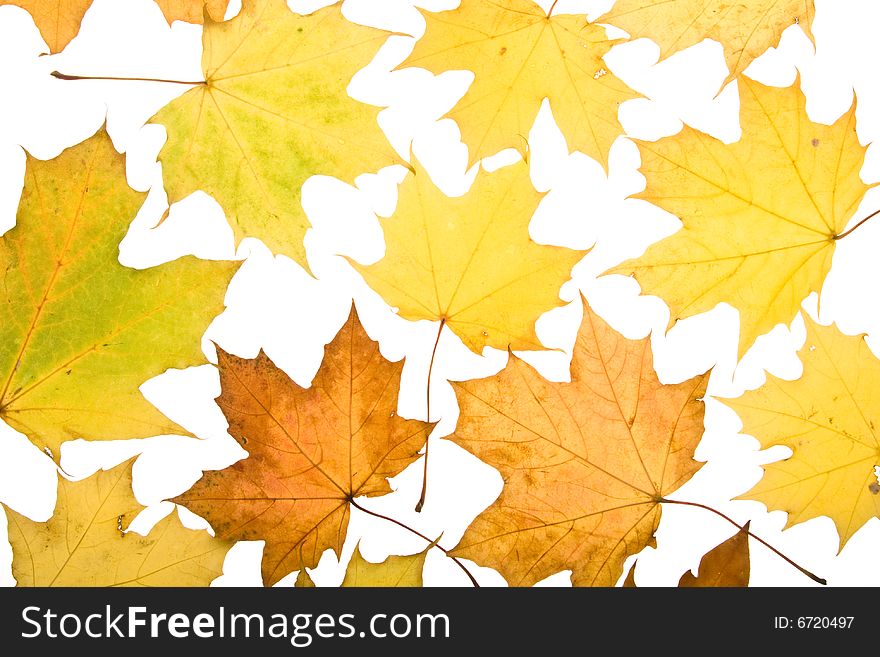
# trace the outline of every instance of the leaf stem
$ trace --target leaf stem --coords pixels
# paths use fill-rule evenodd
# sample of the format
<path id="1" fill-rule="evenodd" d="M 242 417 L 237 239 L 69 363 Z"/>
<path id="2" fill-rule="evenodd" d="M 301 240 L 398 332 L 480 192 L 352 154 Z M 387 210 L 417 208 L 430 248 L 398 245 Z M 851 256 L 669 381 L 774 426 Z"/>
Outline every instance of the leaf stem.
<path id="1" fill-rule="evenodd" d="M 834 236 L 834 240 L 836 241 L 844 238 L 853 232 L 865 223 L 870 219 L 880 214 L 880 210 L 877 210 L 862 219 L 851 228 L 843 233 L 839 235 Z"/>
<path id="2" fill-rule="evenodd" d="M 548 19 L 552 14 L 554 9 L 558 1 L 559 0 L 554 0 L 548 11 Z"/>
<path id="3" fill-rule="evenodd" d="M 365 508 L 360 505 L 352 498 L 350 502 L 352 506 L 365 513 L 372 516 L 383 519 L 399 526 L 418 536 L 430 544 L 442 551 L 463 570 L 470 580 L 474 587 L 481 588 L 476 579 L 463 563 L 457 557 L 449 555 L 449 551 L 438 544 L 420 532 L 393 518 L 378 513 Z"/>
<path id="4" fill-rule="evenodd" d="M 54 71 L 50 74 L 57 79 L 72 81 L 83 80 L 125 81 L 157 82 L 187 85 L 204 85 L 208 83 L 205 80 L 193 81 L 186 81 L 158 78 L 132 77 L 98 76 L 81 76 L 64 74 L 58 71 Z"/>
<path id="5" fill-rule="evenodd" d="M 446 318 L 441 318 L 439 328 L 431 356 L 427 378 L 426 395 L 426 422 L 431 423 L 430 404 L 431 377 L 434 362 L 443 328 L 446 322 Z M 416 512 L 420 513 L 425 501 L 427 484 L 428 468 L 429 442 L 430 436 L 426 440 L 424 458 L 423 479 L 421 492 L 419 500 L 415 508 Z"/>
<path id="6" fill-rule="evenodd" d="M 689 506 L 700 508 L 711 512 L 719 516 L 741 530 L 745 530 L 747 534 L 762 544 L 802 573 L 814 581 L 823 585 L 827 585 L 827 581 L 817 576 L 808 570 L 804 568 L 758 536 L 723 513 L 711 507 L 700 503 L 694 502 L 661 498 L 660 502 L 665 503 Z"/>

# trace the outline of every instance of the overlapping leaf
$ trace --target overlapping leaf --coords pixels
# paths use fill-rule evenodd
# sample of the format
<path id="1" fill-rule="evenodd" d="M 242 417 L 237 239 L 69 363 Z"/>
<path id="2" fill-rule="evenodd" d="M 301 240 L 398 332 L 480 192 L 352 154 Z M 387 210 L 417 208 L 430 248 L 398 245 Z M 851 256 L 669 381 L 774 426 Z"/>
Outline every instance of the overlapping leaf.
<path id="1" fill-rule="evenodd" d="M 231 262 L 210 262 L 189 257 L 139 272 L 118 263 L 118 246 L 145 195 L 126 187 L 124 161 L 103 130 L 47 163 L 28 157 L 23 191 L 15 227 L 0 238 L 0 286 L 5 300 L 0 306 L 0 418 L 26 435 L 39 447 L 49 447 L 56 456 L 61 442 L 77 437 L 106 440 L 186 432 L 148 403 L 137 389 L 142 383 L 170 368 L 183 368 L 204 362 L 199 340 L 213 317 L 222 311 L 224 290 L 239 265 Z"/>
<path id="2" fill-rule="evenodd" d="M 480 171 L 467 195 L 451 199 L 441 192 L 418 163 L 414 162 L 415 173 L 402 182 L 396 214 L 383 222 L 386 245 L 385 258 L 369 266 L 355 265 L 368 284 L 409 320 L 444 320 L 468 347 L 479 354 L 486 345 L 502 349 L 543 349 L 533 327 L 540 314 L 562 304 L 558 291 L 585 252 L 538 244 L 529 239 L 528 226 L 541 198 L 530 183 L 528 166 L 521 162 L 490 173 Z"/>
<path id="3" fill-rule="evenodd" d="M 402 362 L 392 363 L 381 357 L 377 343 L 370 341 L 353 310 L 348 320 L 326 351 L 322 365 L 310 388 L 301 388 L 261 353 L 251 361 L 218 351 L 222 393 L 217 401 L 230 424 L 229 432 L 249 453 L 249 457 L 224 470 L 208 472 L 190 490 L 174 500 L 210 521 L 219 538 L 266 541 L 262 564 L 263 581 L 270 586 L 292 571 L 315 567 L 323 551 L 329 548 L 340 554 L 349 521 L 349 501 L 356 496 L 376 496 L 391 492 L 387 481 L 416 459 L 432 424 L 399 418 L 396 413 Z"/>
<path id="4" fill-rule="evenodd" d="M 302 241 L 309 224 L 300 203 L 300 187 L 310 175 L 325 174 L 351 182 L 358 175 L 399 161 L 376 122 L 379 109 L 357 102 L 347 95 L 346 88 L 354 73 L 368 64 L 388 35 L 384 32 L 345 21 L 338 4 L 305 16 L 292 13 L 284 0 L 243 0 L 241 13 L 227 22 L 205 21 L 202 65 L 206 83 L 194 87 L 160 111 L 151 121 L 165 125 L 169 138 L 160 154 L 166 190 L 172 203 L 200 189 L 213 196 L 226 211 L 237 239 L 257 237 L 275 252 L 282 253 L 307 267 Z"/>
<path id="5" fill-rule="evenodd" d="M 876 431 L 880 423 L 880 365 L 862 336 L 845 336 L 832 327 L 817 325 L 807 318 L 807 339 L 800 353 L 804 374 L 796 381 L 786 381 L 769 374 L 765 385 L 757 390 L 746 392 L 741 398 L 723 400 L 743 419 L 743 432 L 753 435 L 766 448 L 782 444 L 793 451 L 790 458 L 763 466 L 765 471 L 762 480 L 743 497 L 763 502 L 772 510 L 782 510 L 788 513 L 787 526 L 820 516 L 829 516 L 837 525 L 841 548 L 871 517 L 880 517 L 880 483 L 874 469 L 880 465 L 880 440 Z"/>
<path id="6" fill-rule="evenodd" d="M 709 38 L 721 42 L 729 73 L 726 83 L 739 76 L 753 60 L 778 43 L 783 30 L 797 22 L 809 38 L 813 39 L 811 28 L 815 13 L 814 0 L 749 0 L 743 1 L 717 0 L 666 0 L 662 2 L 651 2 L 644 0 L 617 0 L 609 12 L 599 20 L 624 29 L 634 38 L 647 37 L 659 45 L 661 59 Z"/>
<path id="7" fill-rule="evenodd" d="M 687 570 L 681 577 L 678 586 L 684 588 L 723 587 L 748 587 L 750 574 L 749 522 L 734 535 L 705 554 L 701 560 L 697 576 Z M 630 570 L 623 584 L 624 588 L 636 588 L 635 575 L 636 564 Z"/>
<path id="8" fill-rule="evenodd" d="M 701 399 L 708 381 L 708 373 L 675 385 L 661 385 L 653 370 L 649 338 L 631 342 L 613 331 L 585 304 L 584 318 L 573 351 L 570 383 L 548 382 L 514 355 L 505 369 L 491 378 L 454 384 L 461 415 L 452 440 L 500 471 L 505 483 L 500 497 L 471 524 L 452 554 L 497 569 L 511 585 L 528 586 L 564 569 L 571 569 L 574 585 L 612 586 L 619 577 L 625 558 L 652 544 L 663 497 L 685 483 L 700 466 L 692 457 L 702 433 L 703 407 Z"/>
<path id="9" fill-rule="evenodd" d="M 59 53 L 78 34 L 81 23 L 87 11 L 91 6 L 94 0 L 0 0 L 0 5 L 14 5 L 29 11 L 51 53 Z M 229 0 L 155 0 L 169 23 L 178 20 L 201 24 L 206 10 L 212 18 L 222 20 Z"/>
<path id="10" fill-rule="evenodd" d="M 739 355 L 777 324 L 791 322 L 804 298 L 814 291 L 818 292 L 830 268 L 835 246 L 869 187 L 858 176 L 866 153 L 855 131 L 855 105 L 830 127 L 812 122 L 806 114 L 804 97 L 797 86 L 782 89 L 768 87 L 743 77 L 739 81 L 741 93 L 742 140 L 728 145 L 686 126 L 680 134 L 652 143 L 638 141 L 647 188 L 635 197 L 648 200 L 682 219 L 680 231 L 650 247 L 642 257 L 624 263 L 611 271 L 634 276 L 645 293 L 659 296 L 670 306 L 670 323 L 711 309 L 724 301 L 740 310 Z"/>
<path id="11" fill-rule="evenodd" d="M 127 530 L 128 525 L 142 509 L 132 493 L 131 461 L 78 482 L 60 478 L 55 514 L 45 523 L 35 522 L 7 508 L 9 538 L 13 552 L 12 570 L 19 586 L 166 586 L 206 586 L 221 574 L 224 558 L 232 543 L 211 537 L 206 531 L 184 528 L 174 513 L 160 520 L 145 537 Z"/>
<path id="12" fill-rule="evenodd" d="M 618 105 L 638 95 L 605 69 L 602 59 L 615 42 L 607 39 L 604 27 L 587 23 L 583 15 L 549 15 L 532 0 L 500 0 L 493 2 L 463 0 L 457 9 L 426 16 L 426 32 L 403 65 L 424 68 L 435 74 L 450 70 L 471 70 L 476 76 L 466 94 L 449 114 L 459 126 L 473 162 L 509 147 L 525 150 L 526 140 L 543 99 L 548 98 L 556 121 L 572 148 L 583 152 L 606 166 L 611 143 L 623 132 L 617 118 Z"/>

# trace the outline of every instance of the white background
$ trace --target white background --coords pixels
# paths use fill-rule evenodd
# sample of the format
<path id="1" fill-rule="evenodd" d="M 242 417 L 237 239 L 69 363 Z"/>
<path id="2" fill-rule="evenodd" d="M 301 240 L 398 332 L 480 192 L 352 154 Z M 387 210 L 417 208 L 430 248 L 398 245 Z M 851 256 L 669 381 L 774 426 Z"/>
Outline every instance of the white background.
<path id="1" fill-rule="evenodd" d="M 237 250 L 220 206 L 200 192 L 171 207 L 169 219 L 154 229 L 167 206 L 157 154 L 165 139 L 164 127 L 143 125 L 152 114 L 186 88 L 176 85 L 129 82 L 64 82 L 47 75 L 55 69 L 71 74 L 200 79 L 201 27 L 177 22 L 170 28 L 151 0 L 94 0 L 78 37 L 58 56 L 40 56 L 46 48 L 28 13 L 16 7 L 0 6 L 0 232 L 13 227 L 24 174 L 24 148 L 37 158 L 49 158 L 90 136 L 106 120 L 116 147 L 127 154 L 129 185 L 151 193 L 120 247 L 120 262 L 133 267 L 153 266 L 191 252 L 199 257 L 247 259 L 226 293 L 227 310 L 213 322 L 202 342 L 207 360 L 215 359 L 210 339 L 239 356 L 254 357 L 260 347 L 300 385 L 308 386 L 354 297 L 367 330 L 390 360 L 406 357 L 399 407 L 401 416 L 424 419 L 425 378 L 437 324 L 401 320 L 336 253 L 369 263 L 385 252 L 377 215 L 391 215 L 405 170 L 398 166 L 359 177 L 355 186 L 318 176 L 305 183 L 303 203 L 313 226 L 305 239 L 315 280 L 285 256 L 273 257 L 259 241 L 247 238 Z M 802 370 L 796 352 L 805 338 L 801 319 L 761 338 L 736 367 L 738 312 L 725 304 L 680 323 L 664 336 L 669 311 L 658 298 L 641 297 L 633 279 L 596 275 L 677 229 L 681 222 L 653 206 L 625 198 L 643 187 L 637 148 L 624 137 L 613 145 L 607 177 L 596 161 L 569 151 L 545 104 L 530 136 L 533 183 L 548 194 L 531 223 L 531 237 L 540 242 L 591 250 L 560 294 L 570 302 L 582 290 L 598 313 L 630 339 L 652 335 L 656 369 L 663 382 L 683 381 L 714 366 L 708 394 L 727 398 L 762 384 L 765 371 L 795 379 Z M 828 518 L 813 519 L 782 532 L 787 517 L 756 502 L 728 500 L 747 491 L 761 476 L 760 464 L 787 456 L 786 447 L 759 453 L 756 440 L 738 433 L 741 424 L 733 412 L 711 398 L 707 400 L 704 436 L 695 456 L 708 464 L 673 497 L 706 503 L 751 526 L 757 534 L 834 585 L 880 585 L 880 520 L 872 518 L 839 555 L 836 529 Z M 69 442 L 62 448 L 62 466 L 76 479 L 140 453 L 134 472 L 135 493 L 148 510 L 136 521 L 143 531 L 173 507 L 162 500 L 185 491 L 207 469 L 224 468 L 243 456 L 213 399 L 220 392 L 216 369 L 209 365 L 166 373 L 143 384 L 142 391 L 161 410 L 200 438 L 165 437 L 108 443 Z M 880 40 L 876 39 L 880 2 L 816 0 L 816 52 L 797 26 L 787 29 L 779 46 L 759 59 L 747 73 L 765 84 L 788 86 L 800 75 L 813 121 L 834 122 L 858 96 L 858 131 L 863 144 L 880 135 Z M 435 364 L 432 411 L 439 422 L 432 436 L 428 500 L 421 515 L 412 512 L 421 486 L 421 460 L 392 480 L 393 494 L 360 502 L 454 546 L 471 520 L 497 497 L 502 484 L 498 473 L 442 437 L 453 432 L 458 411 L 448 380 L 489 375 L 502 367 L 507 355 L 489 348 L 482 359 L 470 353 L 454 335 L 444 330 Z M 726 73 L 720 45 L 708 40 L 657 65 L 658 47 L 644 39 L 616 46 L 606 58 L 607 68 L 647 98 L 624 103 L 619 115 L 627 135 L 651 140 L 678 132 L 682 121 L 728 142 L 740 137 L 736 83 L 718 92 Z M 414 39 L 395 35 L 350 86 L 352 96 L 387 108 L 379 119 L 394 146 L 406 157 L 410 145 L 437 185 L 449 195 L 464 194 L 477 171 L 466 172 L 466 149 L 452 120 L 438 120 L 467 88 L 473 74 L 453 71 L 436 77 L 416 68 L 389 73 L 408 54 Z M 822 295 L 822 323 L 836 322 L 845 333 L 866 333 L 874 351 L 880 351 L 880 313 L 876 284 L 880 277 L 880 221 L 876 219 L 839 244 Z M 658 546 L 639 555 L 638 585 L 671 585 L 707 551 L 733 533 L 734 527 L 704 510 L 667 505 L 657 536 Z M 41 522 L 53 513 L 57 476 L 54 464 L 24 437 L 0 422 L 0 502 Z M 425 542 L 389 523 L 354 510 L 340 564 L 329 550 L 312 576 L 319 585 L 338 585 L 357 540 L 367 560 L 422 551 Z M 542 316 L 537 327 L 544 344 L 564 350 L 529 357 L 550 380 L 566 380 L 571 348 L 581 312 L 578 301 Z M 409 0 L 348 0 L 344 13 L 354 20 L 419 37 L 425 24 Z M 262 542 L 237 543 L 214 585 L 258 585 Z M 752 585 L 814 585 L 811 581 L 752 540 Z M 438 550 L 431 551 L 425 569 L 425 585 L 469 585 L 466 577 Z M 0 583 L 13 586 L 4 515 L 0 516 Z M 559 1 L 556 13 L 581 11 L 597 18 L 612 2 Z M 871 147 L 861 174 L 866 183 L 880 180 L 877 148 Z M 880 207 L 880 191 L 869 191 L 851 223 Z M 506 585 L 496 571 L 471 566 L 482 585 Z M 434 10 L 454 7 L 455 0 L 420 1 L 418 6 Z M 546 585 L 571 585 L 566 571 L 543 581 Z M 485 164 L 491 169 L 518 157 L 506 152 Z M 309 11 L 326 2 L 290 3 L 296 11 Z M 184 510 L 180 513 L 192 527 L 205 524 Z M 815 314 L 815 294 L 804 305 Z M 293 585 L 294 573 L 278 585 Z"/>

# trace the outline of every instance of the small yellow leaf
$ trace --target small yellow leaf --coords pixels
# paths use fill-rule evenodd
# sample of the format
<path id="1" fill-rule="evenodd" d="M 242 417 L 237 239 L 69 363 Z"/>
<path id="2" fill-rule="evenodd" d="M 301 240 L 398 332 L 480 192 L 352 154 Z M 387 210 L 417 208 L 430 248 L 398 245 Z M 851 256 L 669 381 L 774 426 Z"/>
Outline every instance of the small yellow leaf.
<path id="1" fill-rule="evenodd" d="M 604 27 L 588 24 L 584 16 L 556 14 L 550 17 L 538 4 L 529 0 L 499 0 L 495 2 L 463 0 L 458 8 L 450 11 L 425 14 L 426 31 L 402 66 L 422 67 L 436 74 L 451 70 L 472 70 L 476 76 L 466 94 L 448 115 L 459 125 L 463 140 L 468 145 L 471 163 L 509 147 L 523 149 L 543 99 L 548 98 L 555 119 L 572 149 L 582 151 L 606 167 L 611 143 L 624 132 L 617 119 L 618 106 L 627 99 L 640 97 L 604 68 L 603 57 L 616 42 L 607 38 Z"/>
<path id="2" fill-rule="evenodd" d="M 533 327 L 540 314 L 562 304 L 558 291 L 585 252 L 538 244 L 529 239 L 528 226 L 542 196 L 532 186 L 527 165 L 523 161 L 490 173 L 480 171 L 467 195 L 455 198 L 446 197 L 433 183 L 423 168 L 414 160 L 414 173 L 401 184 L 396 215 L 383 222 L 387 255 L 376 264 L 365 266 L 352 263 L 369 285 L 408 320 L 444 320 L 471 350 L 479 354 L 486 345 L 501 349 L 543 349 Z"/>
<path id="3" fill-rule="evenodd" d="M 742 1 L 718 0 L 665 0 L 661 2 L 646 0 L 617 0 L 609 12 L 598 20 L 623 29 L 634 39 L 646 37 L 658 43 L 661 59 L 709 38 L 721 43 L 729 73 L 725 83 L 739 76 L 753 60 L 778 43 L 782 33 L 787 27 L 798 23 L 809 38 L 813 40 L 811 28 L 815 13 L 814 0 L 748 0 Z"/>
<path id="4" fill-rule="evenodd" d="M 87 11 L 91 6 L 94 0 L 0 0 L 0 5 L 14 5 L 27 10 L 31 15 L 49 49 L 52 54 L 62 51 L 79 32 L 81 23 Z M 201 24 L 205 9 L 214 19 L 222 20 L 229 0 L 156 0 L 169 23 L 175 20 Z"/>
<path id="5" fill-rule="evenodd" d="M 206 531 L 186 529 L 174 513 L 160 520 L 145 537 L 127 530 L 128 525 L 142 509 L 132 493 L 131 460 L 107 471 L 101 471 L 81 482 L 72 482 L 63 478 L 59 479 L 58 499 L 54 516 L 44 523 L 35 522 L 7 508 L 9 538 L 13 552 L 12 570 L 19 586 L 40 587 L 63 586 L 140 586 L 161 587 L 206 586 L 221 574 L 224 558 L 232 543 L 211 537 Z"/>
<path id="6" fill-rule="evenodd" d="M 342 587 L 422 587 L 422 573 L 427 553 L 434 544 L 422 552 L 414 555 L 404 556 L 390 556 L 381 563 L 373 563 L 365 560 L 359 550 L 359 544 L 355 549 L 347 568 Z"/>
<path id="7" fill-rule="evenodd" d="M 832 126 L 813 123 L 807 116 L 804 97 L 799 87 L 771 88 L 743 77 L 738 80 L 741 92 L 742 139 L 728 145 L 686 126 L 680 134 L 654 142 L 637 142 L 642 158 L 641 171 L 647 179 L 647 188 L 635 197 L 646 200 L 679 217 L 684 225 L 678 232 L 650 247 L 642 257 L 622 263 L 611 272 L 634 276 L 645 293 L 660 296 L 670 308 L 670 323 L 714 308 L 723 301 L 740 310 L 739 355 L 777 324 L 791 322 L 805 297 L 820 290 L 831 265 L 836 241 L 852 217 L 869 186 L 858 177 L 867 149 L 859 143 L 855 121 L 855 104 Z"/>
<path id="8" fill-rule="evenodd" d="M 768 374 L 766 385 L 739 398 L 721 400 L 737 412 L 743 422 L 743 431 L 757 438 L 764 449 L 781 444 L 792 450 L 792 457 L 764 466 L 764 477 L 742 498 L 758 500 L 772 510 L 782 510 L 788 513 L 787 526 L 820 516 L 831 517 L 838 530 L 841 548 L 871 517 L 880 517 L 880 485 L 874 468 L 880 465 L 880 443 L 876 427 L 880 425 L 880 362 L 872 353 L 862 336 L 844 336 L 832 326 L 820 326 L 805 317 L 807 329 L 806 343 L 799 353 L 803 364 L 803 375 L 795 381 L 786 381 Z"/>

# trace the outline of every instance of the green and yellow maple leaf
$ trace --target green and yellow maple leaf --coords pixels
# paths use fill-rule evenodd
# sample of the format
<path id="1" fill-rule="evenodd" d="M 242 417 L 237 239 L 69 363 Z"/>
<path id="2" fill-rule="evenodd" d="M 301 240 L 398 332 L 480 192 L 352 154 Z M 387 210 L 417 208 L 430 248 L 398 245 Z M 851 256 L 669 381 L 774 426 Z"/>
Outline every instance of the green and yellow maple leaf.
<path id="1" fill-rule="evenodd" d="M 0 308 L 0 418 L 29 437 L 38 447 L 48 447 L 57 455 L 61 442 L 68 439 L 110 440 L 173 433 L 190 435 L 148 403 L 137 387 L 169 368 L 183 368 L 205 362 L 199 340 L 213 318 L 223 310 L 223 292 L 239 264 L 230 262 L 211 262 L 188 257 L 147 270 L 133 270 L 118 263 L 118 248 L 145 195 L 125 185 L 125 162 L 103 129 L 90 139 L 45 162 L 28 156 L 24 184 L 15 227 L 0 237 L 0 283 L 6 299 Z"/>
<path id="2" fill-rule="evenodd" d="M 346 88 L 354 73 L 369 63 L 389 33 L 348 22 L 336 4 L 307 15 L 293 14 L 284 0 L 243 0 L 241 13 L 227 22 L 205 21 L 202 66 L 206 83 L 195 86 L 164 108 L 150 121 L 164 125 L 169 136 L 160 154 L 166 190 L 172 204 L 200 189 L 214 197 L 227 213 L 237 241 L 245 237 L 259 237 L 273 252 L 285 254 L 307 268 L 303 239 L 310 224 L 301 206 L 301 186 L 311 175 L 324 174 L 352 182 L 357 175 L 400 162 L 377 123 L 378 108 L 359 103 L 348 96 Z"/>

